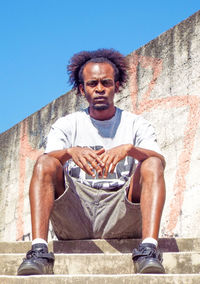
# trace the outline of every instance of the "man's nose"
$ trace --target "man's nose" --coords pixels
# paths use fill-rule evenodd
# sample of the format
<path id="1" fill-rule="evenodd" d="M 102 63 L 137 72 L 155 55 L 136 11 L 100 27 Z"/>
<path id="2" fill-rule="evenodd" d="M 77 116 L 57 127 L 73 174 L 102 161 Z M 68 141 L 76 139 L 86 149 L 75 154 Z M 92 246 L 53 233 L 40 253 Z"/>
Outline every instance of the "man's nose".
<path id="1" fill-rule="evenodd" d="M 99 81 L 96 87 L 96 91 L 98 92 L 102 92 L 100 93 L 104 92 L 104 87 L 102 83 L 100 82 Z"/>

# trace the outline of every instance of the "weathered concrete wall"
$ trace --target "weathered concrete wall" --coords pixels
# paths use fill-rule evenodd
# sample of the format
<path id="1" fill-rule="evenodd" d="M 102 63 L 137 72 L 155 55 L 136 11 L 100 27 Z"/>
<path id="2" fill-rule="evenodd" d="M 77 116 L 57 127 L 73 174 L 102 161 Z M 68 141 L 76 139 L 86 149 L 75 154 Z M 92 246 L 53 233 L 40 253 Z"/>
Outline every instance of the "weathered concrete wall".
<path id="1" fill-rule="evenodd" d="M 167 191 L 166 205 L 164 210 L 160 236 L 200 237 L 200 230 L 198 224 L 200 217 L 200 180 L 199 176 L 200 162 L 200 149 L 199 145 L 200 137 L 200 73 L 199 69 L 200 63 L 200 11 L 139 49 L 128 56 L 130 67 L 130 78 L 129 83 L 123 92 L 116 97 L 116 104 L 122 108 L 141 114 L 153 123 L 157 131 L 159 142 L 167 161 L 167 166 L 165 171 Z M 42 153 L 45 142 L 45 137 L 49 130 L 51 124 L 59 117 L 82 107 L 86 104 L 81 98 L 74 96 L 73 92 L 69 92 L 26 119 L 6 132 L 0 135 L 0 212 L 0 240 L 12 240 L 29 239 L 31 230 L 30 221 L 30 214 L 28 196 L 28 188 L 33 166 L 38 155 Z M 50 239 L 54 233 L 50 232 Z"/>

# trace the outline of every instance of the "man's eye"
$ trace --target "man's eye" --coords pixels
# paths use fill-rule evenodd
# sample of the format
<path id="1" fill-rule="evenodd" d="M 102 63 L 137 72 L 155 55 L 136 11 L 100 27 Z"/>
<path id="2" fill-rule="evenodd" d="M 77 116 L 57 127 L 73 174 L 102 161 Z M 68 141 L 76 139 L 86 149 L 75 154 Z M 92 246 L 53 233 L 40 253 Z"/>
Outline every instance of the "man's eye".
<path id="1" fill-rule="evenodd" d="M 109 80 L 104 80 L 106 81 L 102 81 L 102 83 L 105 87 L 109 87 L 113 85 L 113 81 Z"/>
<path id="2" fill-rule="evenodd" d="M 91 87 L 93 87 L 97 85 L 97 82 L 95 81 L 90 81 L 92 82 L 88 82 L 87 85 Z"/>

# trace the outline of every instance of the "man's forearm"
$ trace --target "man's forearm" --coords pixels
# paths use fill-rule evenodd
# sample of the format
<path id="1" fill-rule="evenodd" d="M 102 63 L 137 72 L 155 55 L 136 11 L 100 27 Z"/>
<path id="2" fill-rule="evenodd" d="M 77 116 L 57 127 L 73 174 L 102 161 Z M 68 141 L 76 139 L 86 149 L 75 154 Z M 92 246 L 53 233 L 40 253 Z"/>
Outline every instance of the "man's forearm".
<path id="1" fill-rule="evenodd" d="M 104 167 L 104 163 L 102 162 L 100 157 L 99 155 L 106 151 L 104 150 L 106 149 L 94 150 L 88 147 L 84 147 L 76 146 L 77 147 L 73 147 L 61 150 L 53 151 L 46 154 L 48 155 L 55 158 L 59 160 L 62 165 L 63 165 L 70 159 L 72 159 L 76 165 L 86 172 L 88 174 L 94 177 L 95 176 L 94 169 L 101 177 L 102 173 L 102 167 Z"/>
<path id="2" fill-rule="evenodd" d="M 45 153 L 48 155 L 55 158 L 60 161 L 60 162 L 63 166 L 66 162 L 67 161 L 71 158 L 71 156 L 69 152 L 69 149 L 71 148 L 66 149 L 53 151 L 52 151 L 48 153 Z"/>
<path id="3" fill-rule="evenodd" d="M 143 161 L 150 157 L 156 157 L 160 159 L 163 165 L 164 168 L 165 166 L 165 158 L 160 154 L 154 151 L 145 149 L 144 148 L 136 147 L 130 144 L 129 145 L 128 155 L 139 161 Z"/>

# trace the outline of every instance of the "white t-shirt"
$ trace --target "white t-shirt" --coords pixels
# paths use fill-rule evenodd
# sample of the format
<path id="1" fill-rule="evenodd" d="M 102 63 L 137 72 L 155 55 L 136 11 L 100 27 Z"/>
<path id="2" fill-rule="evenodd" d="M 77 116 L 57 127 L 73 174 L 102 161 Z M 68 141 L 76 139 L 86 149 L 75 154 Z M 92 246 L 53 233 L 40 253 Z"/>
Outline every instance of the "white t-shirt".
<path id="1" fill-rule="evenodd" d="M 105 150 L 124 144 L 132 144 L 135 146 L 161 153 L 159 148 L 154 130 L 150 123 L 142 117 L 126 111 L 116 108 L 115 114 L 111 119 L 102 121 L 91 118 L 87 109 L 70 114 L 57 120 L 52 126 L 49 134 L 47 138 L 47 143 L 45 153 L 77 146 L 88 147 L 97 150 L 103 147 Z M 65 163 L 66 173 L 75 178 L 80 182 L 95 188 L 115 188 L 123 186 L 124 184 L 131 175 L 135 161 L 133 158 L 128 156 L 117 164 L 114 173 L 109 173 L 107 178 L 98 178 L 98 175 L 94 178 L 89 175 L 82 170 L 71 159 Z"/>

